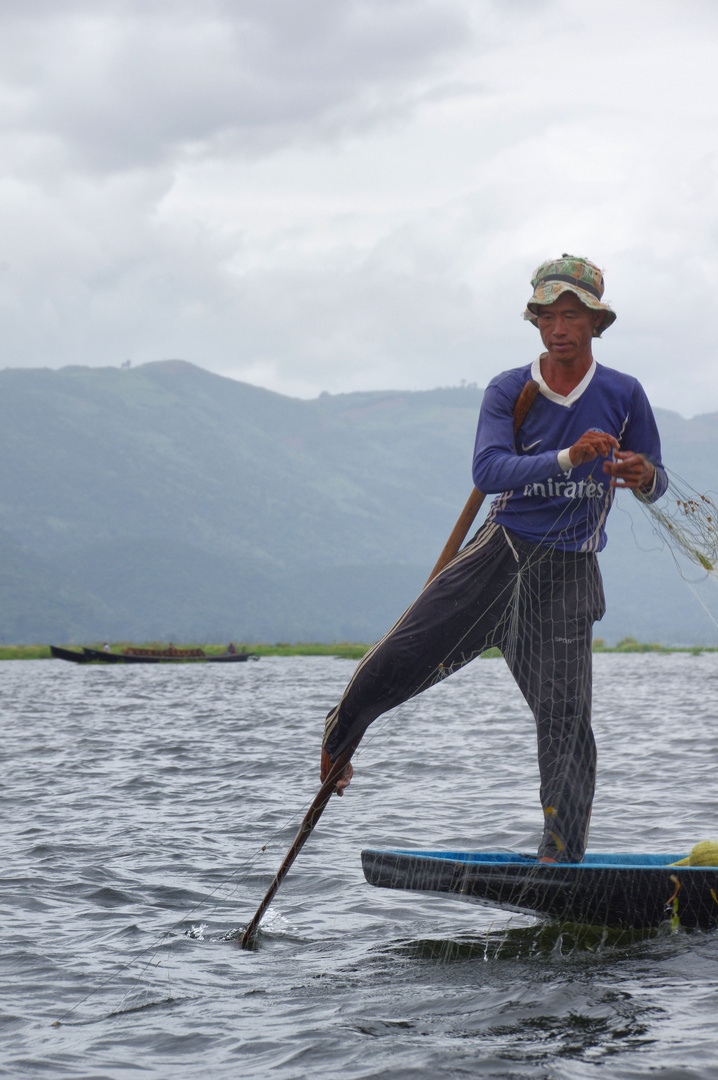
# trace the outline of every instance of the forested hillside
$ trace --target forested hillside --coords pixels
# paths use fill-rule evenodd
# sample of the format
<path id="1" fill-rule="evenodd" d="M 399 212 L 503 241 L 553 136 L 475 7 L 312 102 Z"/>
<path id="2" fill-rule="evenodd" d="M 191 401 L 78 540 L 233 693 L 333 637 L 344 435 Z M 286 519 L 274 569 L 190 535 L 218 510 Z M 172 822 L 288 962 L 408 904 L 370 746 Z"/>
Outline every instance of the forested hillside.
<path id="1" fill-rule="evenodd" d="M 129 370 L 79 368 L 0 371 L 0 452 L 3 465 L 0 489 L 0 640 L 5 642 L 123 638 L 282 640 L 375 639 L 421 586 L 471 488 L 470 459 L 481 394 L 475 387 L 323 396 L 311 401 L 296 400 L 211 374 L 182 361 L 164 361 Z M 610 612 L 598 633 L 610 640 L 626 635 L 672 643 L 718 641 L 718 632 L 701 603 L 716 611 L 712 589 L 702 583 L 698 600 L 652 534 L 631 494 L 622 493 L 612 514 L 609 545 L 603 558 Z M 718 415 L 685 420 L 673 413 L 657 411 L 667 464 L 702 490 L 718 487 Z"/>

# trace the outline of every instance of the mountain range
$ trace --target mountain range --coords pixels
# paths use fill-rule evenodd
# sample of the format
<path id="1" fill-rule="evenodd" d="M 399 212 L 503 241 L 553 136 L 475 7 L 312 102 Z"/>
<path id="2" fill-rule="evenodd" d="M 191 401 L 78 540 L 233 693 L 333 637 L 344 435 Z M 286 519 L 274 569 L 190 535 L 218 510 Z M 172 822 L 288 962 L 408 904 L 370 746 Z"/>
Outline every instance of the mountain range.
<path id="1" fill-rule="evenodd" d="M 0 641 L 6 643 L 98 640 L 372 641 L 382 634 L 421 587 L 471 489 L 470 461 L 482 391 L 473 385 L 432 390 L 340 394 L 302 401 L 210 373 L 185 361 L 169 360 L 130 368 L 8 369 L 0 372 Z M 609 543 L 601 558 L 609 610 L 597 633 L 610 643 L 629 635 L 666 644 L 718 644 L 718 592 L 699 569 L 676 561 L 630 492 L 621 492 L 609 520 Z M 718 413 L 687 419 L 656 409 L 667 466 L 701 492 L 713 489 L 718 458 Z"/>

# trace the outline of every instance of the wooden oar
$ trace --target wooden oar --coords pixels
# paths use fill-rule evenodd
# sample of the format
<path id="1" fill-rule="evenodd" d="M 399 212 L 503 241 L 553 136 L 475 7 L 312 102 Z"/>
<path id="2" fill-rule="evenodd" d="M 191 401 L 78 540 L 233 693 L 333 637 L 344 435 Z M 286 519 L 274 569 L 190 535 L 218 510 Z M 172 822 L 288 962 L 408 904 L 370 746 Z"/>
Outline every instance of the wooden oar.
<path id="1" fill-rule="evenodd" d="M 339 755 L 313 801 L 285 858 L 275 876 L 265 896 L 241 938 L 241 946 L 246 949 L 250 944 L 264 915 L 281 884 L 324 810 L 335 789 L 336 783 L 350 759 L 355 748 L 351 747 Z"/>
<path id="2" fill-rule="evenodd" d="M 458 552 L 485 498 L 484 494 L 473 488 L 471 493 L 426 583 L 428 585 L 455 556 Z M 516 401 L 513 412 L 513 431 L 515 435 L 526 417 L 539 391 L 539 383 L 531 378 L 525 385 Z"/>
<path id="3" fill-rule="evenodd" d="M 285 858 L 275 876 L 265 896 L 244 932 L 240 943 L 243 948 L 249 947 L 264 915 L 281 884 L 324 810 L 344 769 L 350 760 L 355 748 L 351 747 L 339 755 L 313 801 Z M 457 553 L 473 522 L 485 496 L 474 489 L 447 542 L 427 582 L 431 581 Z M 531 379 L 524 387 L 514 407 L 514 435 L 525 418 L 539 390 L 539 384 Z"/>

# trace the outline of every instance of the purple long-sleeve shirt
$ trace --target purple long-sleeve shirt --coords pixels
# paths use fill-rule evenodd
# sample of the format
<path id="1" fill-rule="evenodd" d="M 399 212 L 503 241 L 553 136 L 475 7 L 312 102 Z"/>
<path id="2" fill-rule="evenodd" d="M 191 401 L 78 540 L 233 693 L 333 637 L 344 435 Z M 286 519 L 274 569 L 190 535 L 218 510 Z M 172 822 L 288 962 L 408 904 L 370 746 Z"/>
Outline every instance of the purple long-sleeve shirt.
<path id="1" fill-rule="evenodd" d="M 614 434 L 621 449 L 644 454 L 656 467 L 656 478 L 648 499 L 655 500 L 666 490 L 667 478 L 661 463 L 660 439 L 653 414 L 644 390 L 635 378 L 595 363 L 579 385 L 566 399 L 550 390 L 541 377 L 539 360 L 530 365 L 504 372 L 492 380 L 485 392 L 479 420 L 473 464 L 474 483 L 482 493 L 501 493 L 493 500 L 488 517 L 530 541 L 573 551 L 599 551 L 606 545 L 605 522 L 615 494 L 602 467 L 605 459 L 599 458 L 579 466 L 561 469 L 558 453 L 571 447 L 588 429 Z M 524 385 L 532 377 L 540 383 L 540 391 L 513 441 L 513 407 Z"/>

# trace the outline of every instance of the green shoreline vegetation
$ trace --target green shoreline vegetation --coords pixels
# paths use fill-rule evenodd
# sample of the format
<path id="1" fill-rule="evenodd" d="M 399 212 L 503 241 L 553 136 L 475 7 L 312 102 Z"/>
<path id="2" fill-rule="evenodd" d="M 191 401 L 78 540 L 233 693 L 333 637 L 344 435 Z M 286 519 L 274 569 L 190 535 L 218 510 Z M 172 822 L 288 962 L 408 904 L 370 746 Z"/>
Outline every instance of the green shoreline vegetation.
<path id="1" fill-rule="evenodd" d="M 348 659 L 361 659 L 372 646 L 367 644 L 346 642 L 329 644 L 323 643 L 297 643 L 253 644 L 235 643 L 236 651 L 246 651 L 262 656 L 330 656 Z M 706 652 L 718 652 L 718 646 L 665 646 L 649 643 L 641 643 L 632 637 L 625 637 L 614 646 L 607 646 L 603 638 L 594 638 L 592 650 L 596 653 L 657 653 L 661 654 L 684 653 L 696 655 Z M 50 648 L 46 645 L 0 645 L 0 660 L 51 659 Z M 110 650 L 118 653 L 131 646 L 146 649 L 167 649 L 167 643 L 154 641 L 138 643 L 123 641 L 110 643 Z M 174 643 L 177 648 L 200 648 L 208 655 L 223 655 L 226 651 L 226 645 L 186 643 Z M 481 658 L 492 658 L 502 656 L 499 649 L 488 649 Z M 88 643 L 88 647 L 102 649 L 103 642 Z M 76 645 L 64 646 L 76 651 L 80 647 Z"/>

